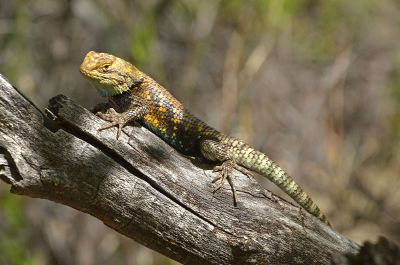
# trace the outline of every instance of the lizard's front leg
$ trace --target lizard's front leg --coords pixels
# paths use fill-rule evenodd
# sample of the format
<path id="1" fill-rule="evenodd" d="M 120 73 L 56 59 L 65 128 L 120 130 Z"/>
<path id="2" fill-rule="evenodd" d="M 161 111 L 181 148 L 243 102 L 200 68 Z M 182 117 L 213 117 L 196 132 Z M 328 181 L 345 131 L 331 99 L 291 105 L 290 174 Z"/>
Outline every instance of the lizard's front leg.
<path id="1" fill-rule="evenodd" d="M 114 126 L 118 126 L 117 139 L 118 139 L 122 131 L 122 129 L 128 121 L 133 121 L 142 119 L 149 111 L 149 106 L 147 102 L 141 98 L 132 95 L 128 98 L 130 98 L 130 104 L 124 112 L 118 113 L 114 108 L 110 108 L 105 112 L 107 113 L 97 112 L 96 115 L 105 120 L 111 122 L 110 124 L 106 124 L 98 129 L 99 131 L 110 128 Z"/>
<path id="2" fill-rule="evenodd" d="M 207 159 L 213 161 L 218 161 L 223 163 L 214 167 L 213 171 L 218 173 L 212 182 L 220 181 L 218 186 L 213 190 L 213 194 L 222 188 L 226 180 L 227 180 L 231 188 L 234 206 L 237 206 L 237 197 L 235 188 L 231 177 L 233 169 L 235 169 L 241 172 L 247 176 L 252 176 L 252 173 L 250 171 L 239 165 L 233 160 L 229 153 L 229 146 L 221 143 L 215 140 L 206 139 L 200 142 L 200 149 L 203 156 Z"/>

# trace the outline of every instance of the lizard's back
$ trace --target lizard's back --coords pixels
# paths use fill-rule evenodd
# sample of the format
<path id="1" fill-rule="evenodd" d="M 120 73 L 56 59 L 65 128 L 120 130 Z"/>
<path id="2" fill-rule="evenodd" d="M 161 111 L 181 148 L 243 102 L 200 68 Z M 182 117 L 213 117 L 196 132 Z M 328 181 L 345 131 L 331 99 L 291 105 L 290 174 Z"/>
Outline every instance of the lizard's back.
<path id="1" fill-rule="evenodd" d="M 156 82 L 150 77 L 146 75 L 141 85 L 129 92 L 146 100 L 149 104 L 150 110 L 144 117 L 141 123 L 143 125 L 176 149 L 186 155 L 193 156 L 200 156 L 199 143 L 200 139 L 208 138 L 211 139 L 221 137 L 220 133 L 193 115 L 173 96 L 163 87 Z"/>

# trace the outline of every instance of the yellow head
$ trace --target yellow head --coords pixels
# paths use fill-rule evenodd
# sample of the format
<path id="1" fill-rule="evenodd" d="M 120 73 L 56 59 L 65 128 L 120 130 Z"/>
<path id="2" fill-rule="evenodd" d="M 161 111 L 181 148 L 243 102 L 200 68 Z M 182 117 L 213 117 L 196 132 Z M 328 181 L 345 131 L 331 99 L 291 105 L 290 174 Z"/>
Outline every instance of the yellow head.
<path id="1" fill-rule="evenodd" d="M 110 54 L 104 53 L 98 53 L 90 50 L 85 57 L 80 67 L 81 74 L 89 80 L 97 89 L 101 96 L 111 96 L 125 92 L 138 85 L 143 81 L 143 73 L 131 64 L 124 60 Z"/>

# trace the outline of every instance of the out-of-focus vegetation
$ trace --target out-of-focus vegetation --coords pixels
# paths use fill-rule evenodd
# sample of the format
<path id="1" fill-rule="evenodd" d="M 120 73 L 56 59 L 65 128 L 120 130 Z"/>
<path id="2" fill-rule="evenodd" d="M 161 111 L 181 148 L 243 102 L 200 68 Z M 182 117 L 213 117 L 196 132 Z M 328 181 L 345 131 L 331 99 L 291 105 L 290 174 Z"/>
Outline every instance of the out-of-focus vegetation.
<path id="1" fill-rule="evenodd" d="M 83 57 L 89 50 L 106 51 L 130 60 L 172 91 L 191 111 L 222 131 L 241 138 L 267 153 L 276 160 L 298 180 L 325 211 L 336 229 L 357 242 L 369 239 L 375 241 L 379 234 L 400 242 L 400 76 L 400 3 L 395 0 L 350 1 L 346 0 L 248 0 L 164 0 L 132 1 L 112 0 L 16 1 L 0 0 L 0 71 L 38 105 L 45 108 L 49 98 L 61 92 L 89 108 L 102 100 L 79 74 L 78 69 Z M 8 194 L 8 186 L 0 182 L 0 264 L 174 264 L 166 258 L 143 247 L 107 228 L 97 220 L 69 208 L 45 201 L 22 198 Z M 265 186 L 280 194 L 280 190 L 265 180 Z"/>

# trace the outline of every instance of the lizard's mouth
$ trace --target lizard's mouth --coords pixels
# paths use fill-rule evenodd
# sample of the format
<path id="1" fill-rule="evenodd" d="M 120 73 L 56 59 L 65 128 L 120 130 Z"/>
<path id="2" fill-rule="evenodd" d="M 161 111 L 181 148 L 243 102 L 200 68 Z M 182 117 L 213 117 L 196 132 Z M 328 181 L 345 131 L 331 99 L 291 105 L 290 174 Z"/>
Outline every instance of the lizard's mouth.
<path id="1" fill-rule="evenodd" d="M 102 97 L 108 97 L 123 93 L 125 89 L 124 87 L 119 85 L 119 80 L 111 79 L 109 79 L 96 73 L 90 72 L 88 72 L 81 68 L 80 71 L 83 76 L 88 80 L 92 87 L 94 87 Z"/>

